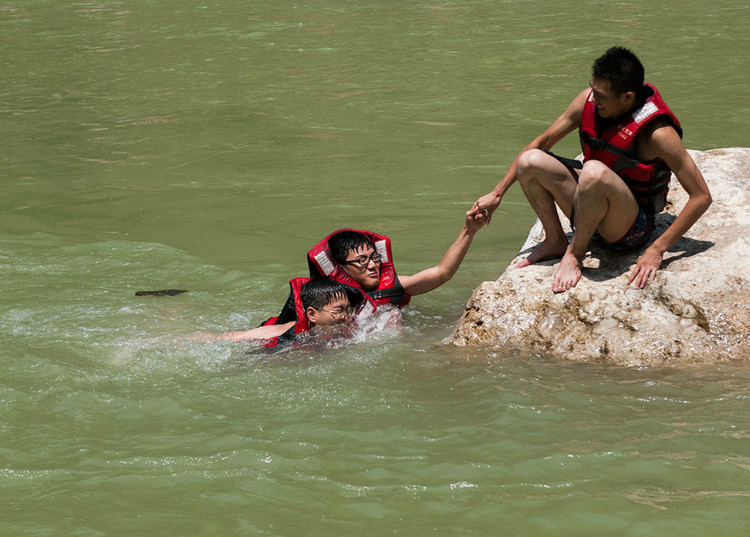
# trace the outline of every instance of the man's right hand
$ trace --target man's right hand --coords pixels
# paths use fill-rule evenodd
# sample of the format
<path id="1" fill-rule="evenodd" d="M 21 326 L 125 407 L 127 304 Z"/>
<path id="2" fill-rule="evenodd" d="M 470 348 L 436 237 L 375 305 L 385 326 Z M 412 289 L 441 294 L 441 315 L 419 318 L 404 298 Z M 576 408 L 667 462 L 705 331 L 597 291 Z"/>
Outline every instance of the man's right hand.
<path id="1" fill-rule="evenodd" d="M 476 221 L 480 221 L 483 217 L 485 225 L 489 225 L 491 220 L 492 215 L 501 203 L 502 196 L 496 194 L 491 192 L 481 197 L 474 203 L 471 211 Z"/>

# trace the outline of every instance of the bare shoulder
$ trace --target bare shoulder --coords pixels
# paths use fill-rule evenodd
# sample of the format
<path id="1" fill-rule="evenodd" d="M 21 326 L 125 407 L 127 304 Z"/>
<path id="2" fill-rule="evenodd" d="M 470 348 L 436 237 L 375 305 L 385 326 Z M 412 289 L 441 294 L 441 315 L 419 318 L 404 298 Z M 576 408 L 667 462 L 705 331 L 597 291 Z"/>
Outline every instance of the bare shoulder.
<path id="1" fill-rule="evenodd" d="M 644 136 L 654 136 L 658 132 L 660 137 L 675 135 L 679 140 L 679 135 L 671 122 L 666 117 L 660 117 L 651 122 L 644 130 Z"/>
<path id="2" fill-rule="evenodd" d="M 703 177 L 695 162 L 685 147 L 679 135 L 671 123 L 665 120 L 659 119 L 654 122 L 644 134 L 643 140 L 639 140 L 639 152 L 643 147 L 643 156 L 648 157 L 648 161 L 663 161 L 673 173 L 677 179 L 689 194 L 699 193 L 710 201 L 710 197 L 707 186 Z"/>
<path id="3" fill-rule="evenodd" d="M 588 99 L 591 92 L 591 88 L 586 88 L 579 93 L 573 100 L 568 107 L 566 114 L 577 123 L 580 123 L 584 107 Z"/>
<path id="4" fill-rule="evenodd" d="M 664 118 L 659 118 L 649 124 L 639 136 L 637 142 L 637 151 L 641 159 L 646 162 L 656 160 L 661 160 L 666 162 L 677 157 L 683 158 L 688 155 L 680 137 L 677 131 L 674 127 L 671 122 Z"/>
<path id="5" fill-rule="evenodd" d="M 573 101 L 572 104 L 579 103 L 581 107 L 582 107 L 585 102 L 587 101 L 592 91 L 591 87 L 587 87 L 580 92 Z"/>
<path id="6" fill-rule="evenodd" d="M 580 126 L 584 108 L 586 101 L 591 90 L 587 89 L 579 93 L 568 106 L 564 112 L 527 148 L 534 147 L 540 148 L 544 150 L 549 150 L 558 142 Z"/>
<path id="7" fill-rule="evenodd" d="M 415 276 L 411 275 L 406 275 L 398 274 L 398 278 L 399 282 L 404 289 L 407 294 L 413 294 L 409 292 L 410 288 L 414 285 L 415 281 Z"/>

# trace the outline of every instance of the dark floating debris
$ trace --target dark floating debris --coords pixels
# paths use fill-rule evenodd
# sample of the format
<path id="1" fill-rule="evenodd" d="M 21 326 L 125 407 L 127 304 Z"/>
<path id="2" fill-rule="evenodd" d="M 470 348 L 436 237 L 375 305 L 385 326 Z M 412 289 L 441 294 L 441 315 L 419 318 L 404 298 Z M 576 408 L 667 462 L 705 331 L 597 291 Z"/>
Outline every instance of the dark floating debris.
<path id="1" fill-rule="evenodd" d="M 164 289 L 166 290 L 143 291 L 137 291 L 134 296 L 173 296 L 188 292 L 187 290 L 173 289 Z"/>

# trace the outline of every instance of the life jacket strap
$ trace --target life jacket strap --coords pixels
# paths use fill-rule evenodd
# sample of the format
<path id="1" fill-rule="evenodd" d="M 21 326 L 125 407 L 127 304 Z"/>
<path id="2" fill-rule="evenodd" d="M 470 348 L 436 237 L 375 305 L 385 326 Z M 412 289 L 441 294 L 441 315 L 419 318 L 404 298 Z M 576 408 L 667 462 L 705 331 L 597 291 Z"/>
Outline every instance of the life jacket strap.
<path id="1" fill-rule="evenodd" d="M 620 157 L 611 169 L 617 173 L 623 170 L 636 167 L 641 163 L 632 152 L 627 151 L 601 139 L 589 135 L 579 128 L 579 135 L 583 144 L 598 150 L 603 150 L 616 155 Z"/>
<path id="2" fill-rule="evenodd" d="M 583 166 L 582 162 L 576 159 L 569 158 L 558 155 L 549 151 L 544 151 L 549 155 L 557 160 L 567 167 L 574 169 L 580 170 Z"/>
<path id="3" fill-rule="evenodd" d="M 373 300 L 386 299 L 390 299 L 397 298 L 399 302 L 403 299 L 405 292 L 399 281 L 397 284 L 390 288 L 388 288 L 377 290 L 367 293 Z"/>

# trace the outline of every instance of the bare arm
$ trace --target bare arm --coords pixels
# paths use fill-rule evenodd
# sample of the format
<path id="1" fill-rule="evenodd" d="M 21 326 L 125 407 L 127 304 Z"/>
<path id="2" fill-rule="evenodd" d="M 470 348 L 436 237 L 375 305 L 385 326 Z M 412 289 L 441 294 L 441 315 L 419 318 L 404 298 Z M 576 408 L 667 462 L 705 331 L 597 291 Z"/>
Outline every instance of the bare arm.
<path id="1" fill-rule="evenodd" d="M 262 326 L 243 331 L 234 331 L 226 332 L 214 338 L 216 340 L 231 340 L 236 342 L 250 340 L 271 339 L 280 336 L 295 325 L 296 322 L 292 321 L 287 323 L 276 325 Z"/>
<path id="2" fill-rule="evenodd" d="M 539 136 L 523 148 L 515 158 L 504 177 L 491 192 L 479 198 L 473 205 L 472 212 L 475 218 L 481 213 L 487 210 L 485 223 L 489 225 L 492 215 L 500 204 L 504 195 L 516 181 L 516 164 L 519 157 L 522 153 L 530 149 L 540 149 L 548 152 L 554 145 L 579 126 L 585 102 L 591 90 L 587 89 L 580 93 L 570 104 L 564 113 L 560 116 Z"/>
<path id="3" fill-rule="evenodd" d="M 656 239 L 637 261 L 635 267 L 629 276 L 628 283 L 635 281 L 637 288 L 643 288 L 649 280 L 653 280 L 663 260 L 664 253 L 688 231 L 710 206 L 712 199 L 707 185 L 699 169 L 684 147 L 677 133 L 673 128 L 665 126 L 660 129 L 658 125 L 645 141 L 648 157 L 661 159 L 667 164 L 689 196 L 687 203 L 677 217 L 664 233 Z"/>
<path id="4" fill-rule="evenodd" d="M 438 265 L 424 270 L 412 276 L 399 276 L 400 281 L 406 293 L 413 296 L 426 293 L 439 287 L 451 279 L 458 269 L 470 247 L 475 234 L 484 224 L 484 215 L 480 213 L 476 219 L 472 209 L 466 213 L 465 224 L 456 241 L 450 246 Z"/>

